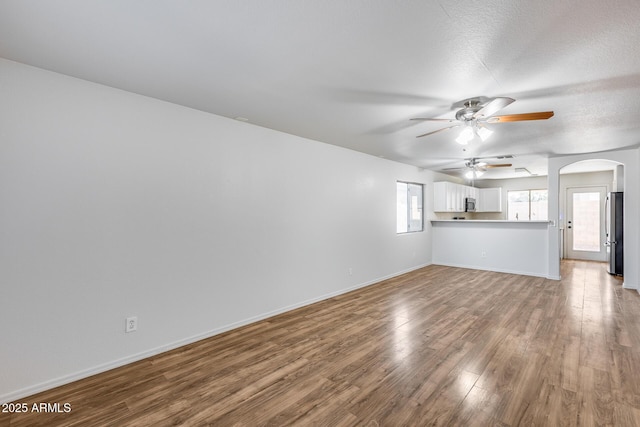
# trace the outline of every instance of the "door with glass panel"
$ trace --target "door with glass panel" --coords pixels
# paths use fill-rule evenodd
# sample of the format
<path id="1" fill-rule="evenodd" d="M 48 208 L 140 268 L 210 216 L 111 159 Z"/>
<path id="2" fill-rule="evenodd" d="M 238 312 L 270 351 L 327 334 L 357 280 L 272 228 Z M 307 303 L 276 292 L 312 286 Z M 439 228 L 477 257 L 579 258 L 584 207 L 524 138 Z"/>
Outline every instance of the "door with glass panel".
<path id="1" fill-rule="evenodd" d="M 607 189 L 603 187 L 567 188 L 566 211 L 565 238 L 566 249 L 565 253 L 567 258 L 573 259 L 599 261 L 606 261 L 605 234 L 605 220 L 604 209 Z"/>

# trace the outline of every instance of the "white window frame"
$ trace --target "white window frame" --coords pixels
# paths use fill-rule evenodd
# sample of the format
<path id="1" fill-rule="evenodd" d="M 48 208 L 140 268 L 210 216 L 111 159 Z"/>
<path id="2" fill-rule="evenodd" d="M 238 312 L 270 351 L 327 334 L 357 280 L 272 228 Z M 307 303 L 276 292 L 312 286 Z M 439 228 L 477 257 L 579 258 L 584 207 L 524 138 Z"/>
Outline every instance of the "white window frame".
<path id="1" fill-rule="evenodd" d="M 396 205 L 397 209 L 396 228 L 396 234 L 402 234 L 420 232 L 424 231 L 424 184 L 404 181 L 396 181 Z M 403 199 L 402 188 L 406 187 L 406 197 Z"/>
<path id="2" fill-rule="evenodd" d="M 540 188 L 536 188 L 532 189 L 519 189 L 507 190 L 507 219 L 511 219 L 510 211 L 510 207 L 509 192 L 528 192 L 528 218 L 524 219 L 519 217 L 518 220 L 527 221 L 531 221 L 531 204 L 532 202 L 531 197 L 531 193 L 537 191 L 547 191 L 547 202 L 548 200 L 548 189 Z M 548 218 L 548 211 L 547 216 Z M 535 219 L 538 220 L 540 219 Z M 547 219 L 542 219 L 545 220 Z"/>

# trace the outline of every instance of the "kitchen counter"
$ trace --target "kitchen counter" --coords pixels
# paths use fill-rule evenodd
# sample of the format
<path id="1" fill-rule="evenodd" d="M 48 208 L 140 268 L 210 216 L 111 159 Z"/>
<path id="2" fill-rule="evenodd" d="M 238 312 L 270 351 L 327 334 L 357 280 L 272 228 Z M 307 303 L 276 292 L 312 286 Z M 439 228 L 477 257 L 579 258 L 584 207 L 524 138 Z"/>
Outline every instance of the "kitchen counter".
<path id="1" fill-rule="evenodd" d="M 451 219 L 447 220 L 432 219 L 431 221 L 432 223 L 439 222 L 465 223 L 505 223 L 528 224 L 550 224 L 552 221 L 542 220 L 523 221 L 515 220 L 491 220 L 473 219 L 455 220 Z"/>

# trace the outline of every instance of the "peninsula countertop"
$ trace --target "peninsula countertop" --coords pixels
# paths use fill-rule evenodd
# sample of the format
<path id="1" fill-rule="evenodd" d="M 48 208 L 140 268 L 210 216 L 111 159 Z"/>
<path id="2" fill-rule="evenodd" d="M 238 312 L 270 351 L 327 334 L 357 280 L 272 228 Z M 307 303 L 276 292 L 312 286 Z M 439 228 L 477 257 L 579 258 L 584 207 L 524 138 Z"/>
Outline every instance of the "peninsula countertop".
<path id="1" fill-rule="evenodd" d="M 553 221 L 545 220 L 495 220 L 473 219 L 456 219 L 458 220 L 450 219 L 432 219 L 429 221 L 434 222 L 461 223 L 507 223 L 536 224 L 549 224 Z"/>

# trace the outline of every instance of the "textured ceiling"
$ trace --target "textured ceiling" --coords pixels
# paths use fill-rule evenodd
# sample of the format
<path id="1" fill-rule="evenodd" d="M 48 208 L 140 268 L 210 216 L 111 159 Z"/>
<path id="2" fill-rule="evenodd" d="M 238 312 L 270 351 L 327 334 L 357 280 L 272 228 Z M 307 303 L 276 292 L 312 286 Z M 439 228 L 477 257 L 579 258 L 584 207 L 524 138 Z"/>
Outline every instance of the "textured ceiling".
<path id="1" fill-rule="evenodd" d="M 297 0 L 160 1 L 112 0 L 3 0 L 0 4 L 0 57 L 232 118 L 244 117 L 254 124 L 434 170 L 462 166 L 466 157 L 490 157 L 513 153 L 513 167 L 525 167 L 535 174 L 545 175 L 548 156 L 594 152 L 639 145 L 640 137 L 640 4 L 637 0 L 530 1 L 498 0 L 467 1 Z M 469 144 L 465 151 L 455 142 L 456 130 L 418 139 L 414 136 L 444 127 L 446 123 L 409 121 L 413 116 L 453 118 L 452 103 L 474 96 L 507 96 L 517 99 L 498 114 L 553 110 L 556 114 L 550 120 L 495 124 L 490 140 Z M 502 178 L 513 172 L 512 168 L 490 171 L 486 177 Z"/>

